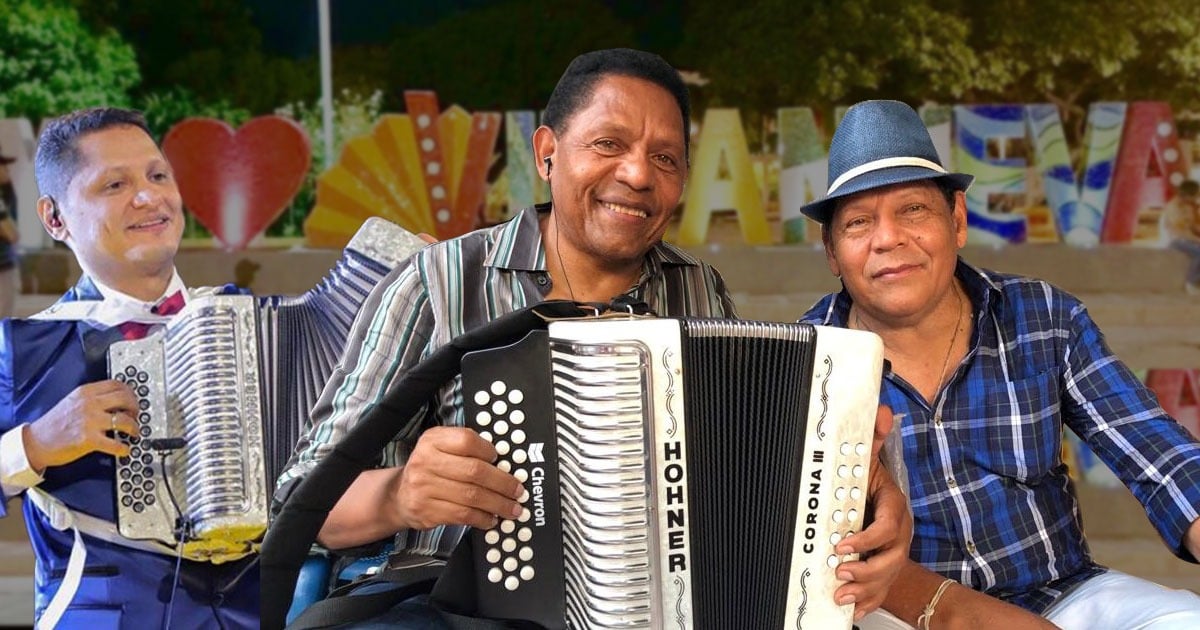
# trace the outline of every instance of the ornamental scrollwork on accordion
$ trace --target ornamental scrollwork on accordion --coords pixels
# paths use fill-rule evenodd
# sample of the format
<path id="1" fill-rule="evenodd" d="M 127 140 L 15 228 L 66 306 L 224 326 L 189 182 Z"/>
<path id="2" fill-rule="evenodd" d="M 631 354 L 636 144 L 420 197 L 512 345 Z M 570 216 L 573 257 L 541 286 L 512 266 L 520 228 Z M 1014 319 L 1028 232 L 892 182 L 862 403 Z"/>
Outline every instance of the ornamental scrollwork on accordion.
<path id="1" fill-rule="evenodd" d="M 819 439 L 824 440 L 826 433 L 824 427 L 829 407 L 828 403 L 829 399 L 827 388 L 833 369 L 833 363 L 830 357 L 826 356 L 823 361 L 826 367 L 821 386 L 821 397 L 822 409 L 819 420 L 817 424 L 816 433 Z"/>
<path id="2" fill-rule="evenodd" d="M 674 355 L 674 351 L 668 349 L 662 356 L 662 362 L 668 381 L 665 393 L 665 407 L 670 421 L 670 425 L 666 432 L 668 436 L 674 437 L 678 429 L 677 420 L 672 405 L 677 393 L 675 383 L 675 374 L 671 366 Z"/>

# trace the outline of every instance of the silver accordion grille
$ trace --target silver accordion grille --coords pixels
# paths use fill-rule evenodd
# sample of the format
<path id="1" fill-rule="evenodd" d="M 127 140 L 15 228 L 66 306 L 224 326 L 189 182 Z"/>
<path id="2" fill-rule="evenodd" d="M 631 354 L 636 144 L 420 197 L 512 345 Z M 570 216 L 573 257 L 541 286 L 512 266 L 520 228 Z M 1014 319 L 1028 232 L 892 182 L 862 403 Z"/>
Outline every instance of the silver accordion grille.
<path id="1" fill-rule="evenodd" d="M 575 628 L 649 628 L 651 621 L 653 551 L 646 533 L 652 525 L 646 508 L 648 480 L 646 474 L 647 412 L 645 384 L 650 353 L 640 344 L 551 344 L 552 368 L 559 421 L 558 434 L 564 553 L 580 562 L 565 563 L 567 617 Z"/>
<path id="2" fill-rule="evenodd" d="M 266 529 L 268 496 L 265 483 L 255 299 L 248 296 L 209 296 L 194 299 L 164 330 L 143 340 L 115 343 L 110 350 L 110 372 L 134 386 L 140 404 L 139 435 L 130 437 L 131 455 L 118 461 L 118 524 L 122 535 L 134 539 L 150 539 L 174 545 L 177 514 L 187 522 L 192 540 L 184 545 L 185 556 L 197 559 L 247 551 Z M 186 446 L 168 451 L 159 449 L 162 439 L 185 438 Z"/>

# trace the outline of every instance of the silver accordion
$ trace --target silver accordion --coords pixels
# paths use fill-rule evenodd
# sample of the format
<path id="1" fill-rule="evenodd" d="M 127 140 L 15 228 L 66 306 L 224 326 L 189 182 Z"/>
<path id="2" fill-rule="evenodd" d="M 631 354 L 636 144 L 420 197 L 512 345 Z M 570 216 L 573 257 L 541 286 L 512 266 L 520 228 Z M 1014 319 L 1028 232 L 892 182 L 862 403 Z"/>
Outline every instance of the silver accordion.
<path id="1" fill-rule="evenodd" d="M 463 360 L 463 394 L 467 423 L 495 445 L 501 466 L 527 486 L 522 516 L 470 534 L 479 616 L 527 620 L 548 628 L 851 628 L 853 606 L 835 605 L 836 566 L 849 558 L 836 555 L 834 545 L 863 528 L 871 445 L 883 367 L 881 340 L 871 333 L 804 325 L 727 320 L 622 318 L 555 322 L 510 347 L 468 354 Z"/>
<path id="2" fill-rule="evenodd" d="M 380 279 L 426 243 L 383 219 L 368 219 L 322 282 L 301 296 L 208 295 L 194 298 L 160 330 L 141 340 L 116 342 L 108 349 L 110 377 L 128 383 L 138 399 L 137 435 L 124 438 L 131 448 L 130 456 L 117 459 L 116 474 L 117 524 L 122 537 L 155 541 L 174 547 L 181 543 L 184 558 L 217 562 L 254 551 L 267 526 L 271 485 L 309 422 L 309 413 L 338 360 L 357 310 Z"/>

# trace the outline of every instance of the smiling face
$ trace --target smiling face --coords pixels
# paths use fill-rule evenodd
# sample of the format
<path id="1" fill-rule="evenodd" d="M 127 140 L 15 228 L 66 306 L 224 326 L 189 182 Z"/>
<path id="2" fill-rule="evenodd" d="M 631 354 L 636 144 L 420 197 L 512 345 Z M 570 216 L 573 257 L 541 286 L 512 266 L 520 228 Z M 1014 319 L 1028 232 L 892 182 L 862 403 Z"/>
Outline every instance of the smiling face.
<path id="1" fill-rule="evenodd" d="M 39 204 L 39 212 L 51 236 L 70 245 L 84 271 L 106 285 L 121 290 L 133 281 L 148 278 L 170 278 L 184 225 L 181 197 L 170 166 L 152 139 L 138 127 L 122 125 L 90 133 L 78 139 L 79 165 L 57 205 L 58 217 L 53 216 L 48 200 Z"/>
<path id="2" fill-rule="evenodd" d="M 953 208 L 936 184 L 927 180 L 874 189 L 848 197 L 839 203 L 831 218 L 825 245 L 828 263 L 834 275 L 840 275 L 856 306 L 873 318 L 893 326 L 912 324 L 932 312 L 943 299 L 954 299 L 950 290 L 959 249 L 965 245 L 967 233 L 965 198 L 962 192 L 955 193 Z"/>
<path id="3" fill-rule="evenodd" d="M 570 116 L 559 134 L 543 126 L 533 136 L 539 162 L 549 156 L 553 165 L 550 177 L 544 170 L 540 174 L 550 182 L 554 216 L 561 238 L 558 245 L 565 256 L 583 258 L 601 269 L 614 269 L 640 263 L 646 252 L 661 239 L 681 196 L 687 172 L 682 114 L 670 92 L 648 80 L 612 74 L 597 81 L 587 105 Z"/>

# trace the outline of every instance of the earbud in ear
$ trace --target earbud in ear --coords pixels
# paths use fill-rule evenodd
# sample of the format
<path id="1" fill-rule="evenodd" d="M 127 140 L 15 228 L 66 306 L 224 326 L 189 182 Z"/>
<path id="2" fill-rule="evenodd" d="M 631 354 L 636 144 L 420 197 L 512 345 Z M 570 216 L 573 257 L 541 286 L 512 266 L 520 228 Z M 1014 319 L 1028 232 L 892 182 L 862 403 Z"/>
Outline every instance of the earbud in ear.
<path id="1" fill-rule="evenodd" d="M 551 173 L 552 163 L 552 159 L 548 156 L 543 159 L 546 169 L 546 176 L 549 177 Z"/>

